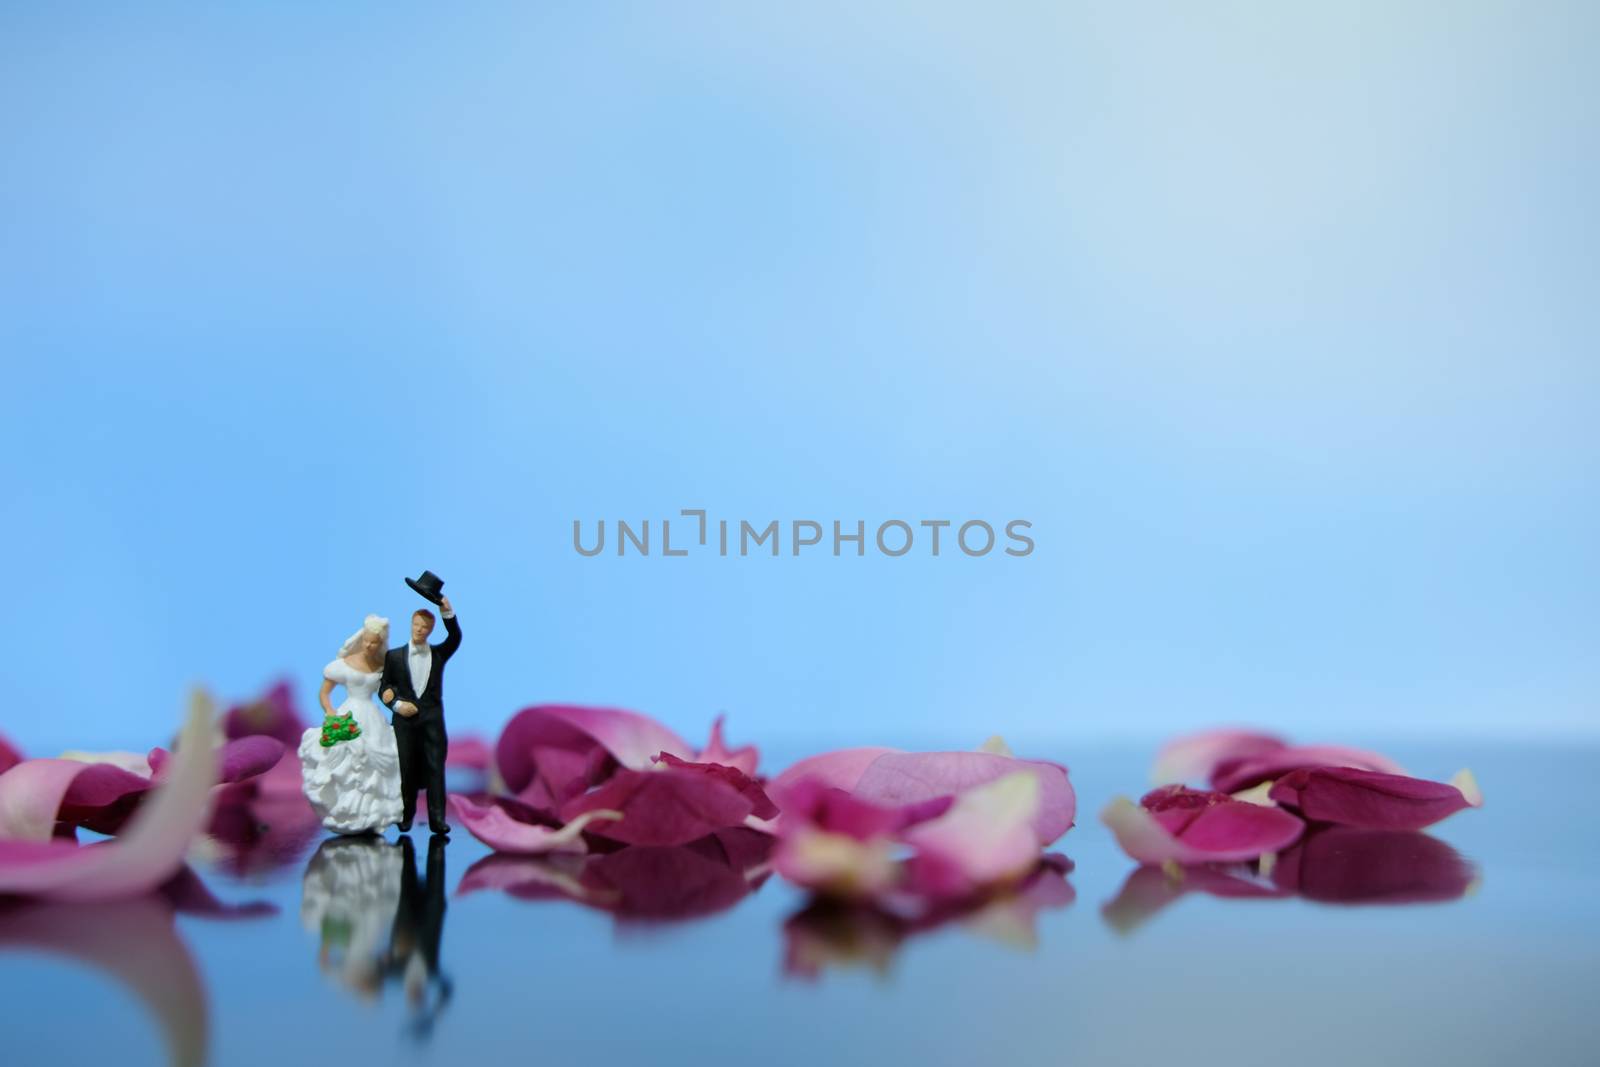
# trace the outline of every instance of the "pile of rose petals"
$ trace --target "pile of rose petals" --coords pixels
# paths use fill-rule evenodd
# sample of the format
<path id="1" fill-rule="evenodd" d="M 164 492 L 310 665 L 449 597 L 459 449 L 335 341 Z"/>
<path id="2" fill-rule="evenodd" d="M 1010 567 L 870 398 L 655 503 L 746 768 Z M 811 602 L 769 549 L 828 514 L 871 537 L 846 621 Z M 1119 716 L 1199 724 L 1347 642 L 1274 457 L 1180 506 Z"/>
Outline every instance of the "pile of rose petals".
<path id="1" fill-rule="evenodd" d="M 159 746 L 143 756 L 132 753 L 65 753 L 61 758 L 25 759 L 6 743 L 0 747 L 0 893 L 72 900 L 107 900 L 145 893 L 174 875 L 199 834 L 235 812 L 239 796 L 254 794 L 276 774 L 283 792 L 289 789 L 285 766 L 293 773 L 293 792 L 299 808 L 310 809 L 299 794 L 299 770 L 284 742 L 267 730 L 259 733 L 238 729 L 232 713 L 213 726 L 210 701 L 197 693 L 173 753 Z M 80 830 L 111 836 L 113 840 L 80 846 L 76 840 Z M 287 702 L 287 693 L 273 690 L 267 701 Z"/>
<path id="2" fill-rule="evenodd" d="M 768 782 L 756 776 L 759 754 L 754 747 L 728 748 L 718 718 L 706 746 L 697 750 L 661 723 L 629 710 L 542 704 L 524 709 L 510 720 L 495 745 L 491 776 L 501 791 L 475 795 L 451 794 L 451 814 L 471 833 L 500 854 L 539 857 L 609 854 L 623 848 L 679 849 L 740 830 L 758 834 L 775 845 L 774 866 L 787 880 L 824 895 L 858 901 L 958 901 L 1021 881 L 1037 869 L 1045 847 L 1071 827 L 1076 801 L 1064 766 L 1013 757 L 999 741 L 973 752 L 913 753 L 881 748 L 839 750 L 804 759 Z M 536 885 L 540 879 L 589 868 L 579 860 L 516 866 L 501 858 L 462 887 Z"/>
<path id="3" fill-rule="evenodd" d="M 753 775 L 759 755 L 752 746 L 730 752 L 723 743 L 719 719 L 704 750 L 697 750 L 653 719 L 630 711 L 566 705 L 538 705 L 521 710 L 509 721 L 495 745 L 492 775 L 505 792 L 471 796 L 451 794 L 451 812 L 469 832 L 497 851 L 516 854 L 579 853 L 625 846 L 676 847 L 724 830 L 741 827 L 761 828 L 778 810 Z"/>
<path id="4" fill-rule="evenodd" d="M 1396 762 L 1378 753 L 1330 745 L 1291 745 L 1271 735 L 1235 730 L 1220 730 L 1178 739 L 1164 747 L 1156 759 L 1155 778 L 1164 784 L 1134 803 L 1119 796 L 1100 815 L 1129 856 L 1146 865 L 1185 865 L 1248 860 L 1289 848 L 1312 826 L 1327 825 L 1377 831 L 1418 831 L 1464 808 L 1482 806 L 1482 797 L 1470 772 L 1460 771 L 1448 784 L 1408 776 Z M 1205 781 L 1210 789 L 1189 788 L 1183 781 Z"/>
<path id="5" fill-rule="evenodd" d="M 0 775 L 0 894 L 47 897 L 68 900 L 105 900 L 141 894 L 163 883 L 180 869 L 188 846 L 205 823 L 210 793 L 225 761 L 213 747 L 210 704 L 202 695 L 195 696 L 175 754 L 147 780 L 112 763 L 89 763 L 56 759 L 22 760 Z M 75 840 L 76 826 L 102 822 L 116 821 L 117 836 L 109 841 L 81 846 Z M 257 766 L 265 754 L 253 746 L 233 764 L 239 774 Z"/>
<path id="6" fill-rule="evenodd" d="M 1051 762 L 1015 758 L 997 739 L 978 751 L 918 753 L 879 748 L 839 750 L 802 760 L 774 779 L 769 790 L 781 811 L 775 867 L 788 881 L 833 899 L 873 902 L 903 910 L 929 911 L 939 902 L 965 900 L 1022 881 L 1038 868 L 1044 848 L 1072 827 L 1076 800 L 1065 767 Z"/>

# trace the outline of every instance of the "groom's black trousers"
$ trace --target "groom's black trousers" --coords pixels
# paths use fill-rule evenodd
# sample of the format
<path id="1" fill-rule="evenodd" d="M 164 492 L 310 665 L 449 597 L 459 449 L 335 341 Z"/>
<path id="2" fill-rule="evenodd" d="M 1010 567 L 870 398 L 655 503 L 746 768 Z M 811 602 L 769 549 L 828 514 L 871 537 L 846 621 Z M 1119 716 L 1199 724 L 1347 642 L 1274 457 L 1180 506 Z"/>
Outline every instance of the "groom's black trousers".
<path id="1" fill-rule="evenodd" d="M 393 724 L 400 767 L 403 821 L 409 822 L 414 818 L 418 789 L 426 789 L 429 824 L 438 827 L 446 822 L 445 762 L 447 749 L 447 736 L 442 715 L 424 713 L 411 718 L 395 715 Z"/>

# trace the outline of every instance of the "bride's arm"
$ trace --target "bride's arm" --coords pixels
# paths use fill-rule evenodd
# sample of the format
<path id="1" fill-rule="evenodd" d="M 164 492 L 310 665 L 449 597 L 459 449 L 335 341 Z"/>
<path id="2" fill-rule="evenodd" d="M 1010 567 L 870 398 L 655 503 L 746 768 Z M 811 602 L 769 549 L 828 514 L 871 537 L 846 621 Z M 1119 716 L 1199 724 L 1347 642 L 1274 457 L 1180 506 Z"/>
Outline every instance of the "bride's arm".
<path id="1" fill-rule="evenodd" d="M 319 695 L 319 701 L 327 716 L 334 717 L 335 711 L 330 699 L 330 695 L 334 688 L 336 683 L 330 679 L 324 678 Z"/>

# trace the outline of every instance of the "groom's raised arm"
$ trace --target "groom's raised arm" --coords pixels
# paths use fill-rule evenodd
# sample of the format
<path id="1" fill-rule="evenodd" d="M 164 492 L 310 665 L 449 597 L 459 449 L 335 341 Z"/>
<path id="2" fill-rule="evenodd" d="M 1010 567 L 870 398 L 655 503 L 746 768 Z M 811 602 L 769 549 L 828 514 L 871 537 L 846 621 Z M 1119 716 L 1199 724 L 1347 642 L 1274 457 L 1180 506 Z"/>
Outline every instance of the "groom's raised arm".
<path id="1" fill-rule="evenodd" d="M 445 640 L 439 645 L 439 652 L 442 658 L 448 659 L 457 649 L 461 642 L 461 629 L 454 612 L 447 598 L 441 598 L 441 614 L 447 633 Z"/>

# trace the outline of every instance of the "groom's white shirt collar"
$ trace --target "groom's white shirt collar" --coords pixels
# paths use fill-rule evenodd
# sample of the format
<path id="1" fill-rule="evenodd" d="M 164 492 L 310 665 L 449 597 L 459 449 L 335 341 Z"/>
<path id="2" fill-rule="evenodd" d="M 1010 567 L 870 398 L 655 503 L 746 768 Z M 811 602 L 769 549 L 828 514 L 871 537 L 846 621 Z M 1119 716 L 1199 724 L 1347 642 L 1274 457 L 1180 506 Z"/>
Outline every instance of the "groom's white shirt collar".
<path id="1" fill-rule="evenodd" d="M 408 645 L 409 652 L 408 661 L 413 690 L 420 697 L 427 685 L 431 672 L 431 648 L 425 641 L 421 646 L 414 643 Z"/>

